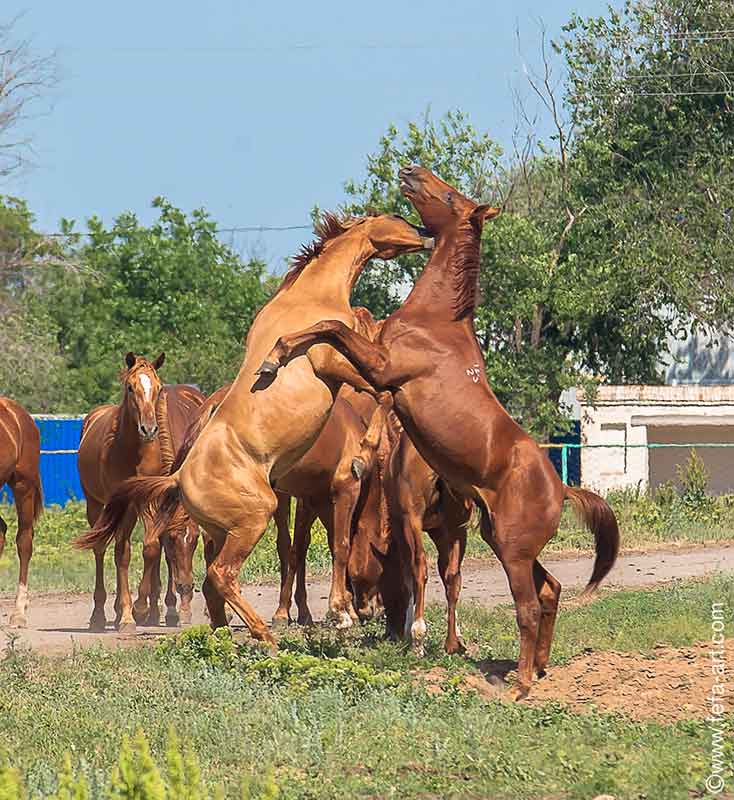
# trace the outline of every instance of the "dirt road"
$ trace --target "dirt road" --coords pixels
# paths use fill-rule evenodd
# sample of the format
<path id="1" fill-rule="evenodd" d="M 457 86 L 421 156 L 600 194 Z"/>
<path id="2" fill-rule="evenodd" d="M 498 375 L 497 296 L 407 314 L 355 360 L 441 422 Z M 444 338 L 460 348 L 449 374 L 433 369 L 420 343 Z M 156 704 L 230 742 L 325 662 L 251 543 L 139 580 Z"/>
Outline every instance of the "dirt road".
<path id="1" fill-rule="evenodd" d="M 43 653 L 59 653 L 99 643 L 109 646 L 129 645 L 130 640 L 121 639 L 111 627 L 104 633 L 88 633 L 87 624 L 92 605 L 91 595 L 46 595 L 32 596 L 28 617 L 30 627 L 21 631 L 10 630 L 7 625 L 12 606 L 12 598 L 5 596 L 0 599 L 0 649 L 7 645 L 9 636 L 18 636 L 17 643 Z M 647 586 L 676 579 L 698 577 L 724 572 L 734 573 L 734 547 L 708 547 L 661 551 L 621 556 L 604 585 L 615 587 Z M 511 600 L 506 579 L 500 566 L 476 562 L 465 565 L 461 600 L 492 606 Z M 592 557 L 582 558 L 544 559 L 543 563 L 561 582 L 565 589 L 582 588 L 592 572 Z M 278 589 L 274 584 L 244 586 L 247 598 L 265 619 L 269 619 L 277 605 Z M 315 619 L 322 619 L 326 611 L 329 586 L 328 578 L 308 582 L 309 603 Z M 430 602 L 444 602 L 443 589 L 434 569 L 429 579 L 428 598 Z M 171 630 L 166 628 L 139 627 L 136 641 L 150 641 Z M 194 603 L 194 623 L 206 622 L 201 594 L 197 592 Z M 111 597 L 108 601 L 108 618 L 113 616 Z"/>

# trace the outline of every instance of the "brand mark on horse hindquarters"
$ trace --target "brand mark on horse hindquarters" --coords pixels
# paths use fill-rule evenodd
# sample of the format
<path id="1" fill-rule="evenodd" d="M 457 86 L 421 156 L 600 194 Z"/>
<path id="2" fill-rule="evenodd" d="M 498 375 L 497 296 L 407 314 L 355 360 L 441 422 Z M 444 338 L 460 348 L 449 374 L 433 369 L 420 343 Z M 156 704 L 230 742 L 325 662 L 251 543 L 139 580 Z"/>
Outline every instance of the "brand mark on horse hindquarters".
<path id="1" fill-rule="evenodd" d="M 467 376 L 469 376 L 474 383 L 478 383 L 480 378 L 481 372 L 479 364 L 475 363 L 472 368 L 467 368 L 466 371 Z"/>

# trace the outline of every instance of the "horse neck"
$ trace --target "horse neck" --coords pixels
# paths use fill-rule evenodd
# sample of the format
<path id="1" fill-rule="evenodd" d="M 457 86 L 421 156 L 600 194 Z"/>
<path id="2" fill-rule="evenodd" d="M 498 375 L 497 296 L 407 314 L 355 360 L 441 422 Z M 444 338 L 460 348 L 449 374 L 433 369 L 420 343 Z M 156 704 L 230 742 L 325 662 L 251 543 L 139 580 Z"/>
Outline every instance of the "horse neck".
<path id="1" fill-rule="evenodd" d="M 297 288 L 299 294 L 313 290 L 321 303 L 326 298 L 330 303 L 336 300 L 347 305 L 353 288 L 366 263 L 374 253 L 374 247 L 366 235 L 358 229 L 352 229 L 329 242 L 321 254 L 310 262 L 293 286 Z"/>
<path id="2" fill-rule="evenodd" d="M 429 313 L 432 319 L 441 319 L 451 321 L 457 320 L 457 308 L 461 303 L 462 285 L 461 277 L 454 265 L 457 260 L 457 251 L 462 245 L 467 246 L 466 237 L 471 235 L 471 231 L 451 230 L 438 235 L 430 258 L 403 304 L 403 308 L 414 309 Z M 473 319 L 473 303 L 469 314 L 460 315 L 465 318 Z M 475 244 L 479 249 L 479 238 Z"/>

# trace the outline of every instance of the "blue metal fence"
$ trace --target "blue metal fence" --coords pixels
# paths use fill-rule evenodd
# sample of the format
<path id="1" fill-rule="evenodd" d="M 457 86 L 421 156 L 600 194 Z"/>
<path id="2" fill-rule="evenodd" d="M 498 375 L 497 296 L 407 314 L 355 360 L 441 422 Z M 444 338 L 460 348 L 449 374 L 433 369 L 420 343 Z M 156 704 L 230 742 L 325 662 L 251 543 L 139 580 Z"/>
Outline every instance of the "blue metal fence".
<path id="1" fill-rule="evenodd" d="M 70 501 L 84 498 L 77 467 L 77 451 L 81 435 L 82 417 L 63 417 L 39 415 L 33 417 L 41 433 L 41 452 L 40 469 L 46 505 L 64 505 Z M 0 502 L 12 500 L 12 493 L 9 487 L 0 487 Z"/>
<path id="2" fill-rule="evenodd" d="M 41 433 L 41 475 L 46 505 L 64 505 L 73 500 L 82 500 L 84 496 L 77 469 L 77 450 L 81 435 L 82 417 L 35 415 L 34 419 Z M 559 475 L 565 475 L 565 481 L 576 485 L 580 484 L 580 452 L 578 448 L 580 440 L 579 423 L 575 421 L 573 430 L 566 436 L 554 438 L 552 447 L 549 455 Z M 0 487 L 0 502 L 6 502 L 12 499 L 12 493 L 8 486 Z"/>

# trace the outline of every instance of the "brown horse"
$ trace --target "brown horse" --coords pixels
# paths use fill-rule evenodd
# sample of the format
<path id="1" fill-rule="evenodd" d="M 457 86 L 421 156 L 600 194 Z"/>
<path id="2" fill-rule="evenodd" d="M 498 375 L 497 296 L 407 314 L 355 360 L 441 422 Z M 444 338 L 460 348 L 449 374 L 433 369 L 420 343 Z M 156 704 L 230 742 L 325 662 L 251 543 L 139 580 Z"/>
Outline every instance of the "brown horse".
<path id="1" fill-rule="evenodd" d="M 207 574 L 202 588 L 213 627 L 226 625 L 225 602 L 239 615 L 256 638 L 274 643 L 271 633 L 241 593 L 238 577 L 241 566 L 261 537 L 278 504 L 273 484 L 283 477 L 315 441 L 328 418 L 339 387 L 345 380 L 369 390 L 346 360 L 329 347 L 312 349 L 304 358 L 295 358 L 269 393 L 254 391 L 271 380 L 256 370 L 279 333 L 327 318 L 336 318 L 350 331 L 358 325 L 349 301 L 351 291 L 366 262 L 373 257 L 389 259 L 403 253 L 421 250 L 428 244 L 422 232 L 399 217 L 382 215 L 342 221 L 330 215 L 318 229 L 319 240 L 301 253 L 276 294 L 257 316 L 248 333 L 245 358 L 236 380 L 194 444 L 180 469 L 167 478 L 141 478 L 127 482 L 111 497 L 101 518 L 82 544 L 87 547 L 110 540 L 131 501 L 140 508 L 160 500 L 168 503 L 180 497 L 188 514 L 205 529 Z"/>
<path id="2" fill-rule="evenodd" d="M 125 479 L 141 475 L 165 475 L 171 467 L 176 446 L 183 436 L 187 419 L 204 398 L 198 390 L 187 386 L 163 386 L 157 372 L 164 362 L 163 352 L 153 363 L 131 352 L 125 358 L 126 367 L 121 373 L 122 397 L 118 405 L 106 405 L 95 408 L 84 419 L 78 456 L 79 474 L 86 498 L 89 525 L 96 523 L 106 502 Z M 138 517 L 136 506 L 128 505 L 118 521 L 115 554 L 117 585 L 115 605 L 117 626 L 121 633 L 132 634 L 136 628 L 129 588 L 130 535 Z M 159 625 L 160 569 L 161 549 L 159 539 L 150 537 L 151 513 L 146 509 L 142 515 L 146 533 L 144 544 L 144 572 L 136 605 L 136 616 L 152 624 Z M 104 557 L 109 539 L 94 543 L 96 569 L 93 612 L 90 621 L 90 630 L 103 631 L 106 626 L 105 610 Z M 175 596 L 172 590 L 174 579 L 170 559 L 168 589 L 166 594 L 167 622 L 172 625 L 177 621 Z M 192 593 L 182 580 L 177 580 L 182 589 L 182 610 L 188 618 Z M 195 547 L 196 529 L 191 532 Z"/>
<path id="3" fill-rule="evenodd" d="M 274 621 L 288 620 L 294 582 L 296 578 L 296 600 L 299 624 L 310 624 L 312 619 L 307 603 L 305 584 L 305 562 L 313 522 L 318 517 L 324 524 L 332 554 L 332 581 L 329 599 L 329 614 L 339 628 L 351 627 L 353 620 L 373 616 L 377 591 L 385 570 L 374 552 L 375 546 L 384 556 L 386 548 L 381 544 L 387 535 L 387 515 L 382 513 L 380 501 L 381 487 L 380 464 L 374 474 L 368 472 L 358 481 L 353 474 L 353 461 L 358 457 L 374 402 L 365 395 L 358 396 L 345 386 L 337 398 L 330 417 L 314 445 L 276 485 L 276 489 L 298 499 L 293 541 L 287 571 Z M 357 410 L 361 404 L 367 415 Z M 367 398 L 372 405 L 363 404 Z M 348 584 L 355 590 L 353 596 Z"/>
<path id="4" fill-rule="evenodd" d="M 407 434 L 402 431 L 397 445 L 391 454 L 385 483 L 392 530 L 398 545 L 402 547 L 404 563 L 412 568 L 415 594 L 413 619 L 410 630 L 415 651 L 422 655 L 427 628 L 424 617 L 427 562 L 421 532 L 426 531 L 435 544 L 438 554 L 438 570 L 445 590 L 448 612 L 448 628 L 445 649 L 448 654 L 459 653 L 465 650 L 458 625 L 456 608 L 461 588 L 461 567 L 466 546 L 467 528 L 471 518 L 473 503 L 456 494 L 420 455 Z"/>
<path id="5" fill-rule="evenodd" d="M 10 626 L 25 627 L 28 604 L 28 570 L 33 548 L 33 526 L 43 508 L 42 488 L 39 470 L 40 450 L 40 434 L 32 418 L 21 406 L 8 398 L 0 397 L 0 487 L 6 483 L 12 488 L 18 521 L 16 544 L 20 565 L 15 607 L 10 619 Z M 4 548 L 7 525 L 0 516 L 0 556 Z"/>
<path id="6" fill-rule="evenodd" d="M 516 698 L 527 696 L 535 671 L 543 675 L 548 661 L 561 587 L 558 581 L 544 569 L 536 557 L 557 530 L 564 499 L 570 500 L 595 534 L 596 562 L 586 591 L 593 591 L 613 566 L 618 551 L 619 533 L 616 518 L 605 500 L 590 492 L 563 486 L 547 456 L 507 413 L 488 385 L 473 324 L 480 259 L 480 240 L 484 222 L 500 213 L 496 208 L 477 204 L 420 166 L 401 169 L 401 191 L 412 201 L 428 230 L 436 237 L 435 250 L 404 304 L 386 320 L 375 342 L 360 336 L 337 320 L 323 322 L 280 339 L 261 365 L 261 372 L 272 375 L 294 356 L 317 344 L 331 343 L 377 391 L 390 391 L 398 417 L 422 456 L 453 489 L 477 502 L 482 513 L 481 533 L 504 566 L 515 603 L 520 642 Z"/>

